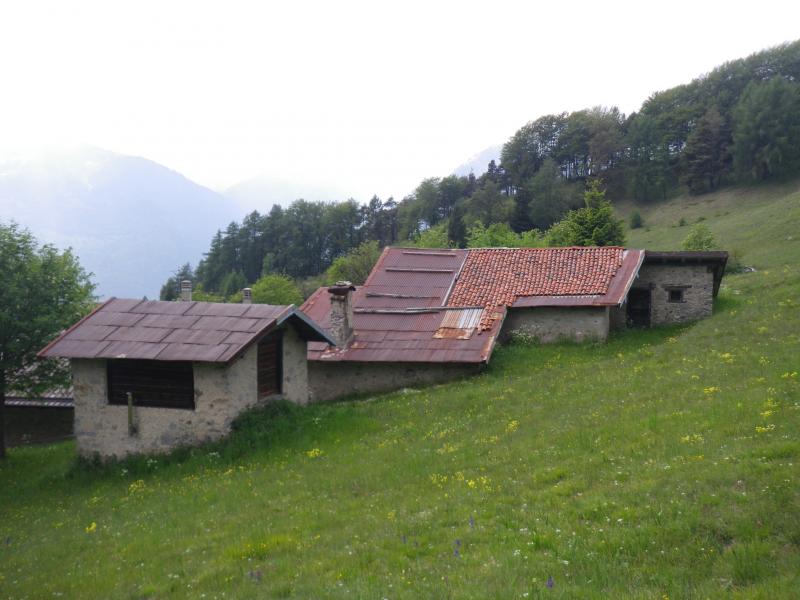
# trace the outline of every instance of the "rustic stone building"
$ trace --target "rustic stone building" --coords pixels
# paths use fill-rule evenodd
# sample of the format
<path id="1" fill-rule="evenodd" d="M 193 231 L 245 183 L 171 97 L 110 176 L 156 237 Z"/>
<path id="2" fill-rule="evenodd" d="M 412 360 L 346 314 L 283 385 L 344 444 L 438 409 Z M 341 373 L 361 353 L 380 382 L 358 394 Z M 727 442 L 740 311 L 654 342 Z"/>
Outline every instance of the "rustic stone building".
<path id="1" fill-rule="evenodd" d="M 317 290 L 301 308 L 339 341 L 336 347 L 321 343 L 309 343 L 309 386 L 311 401 L 323 401 L 350 394 L 375 392 L 440 382 L 473 373 L 489 362 L 496 341 L 516 335 L 534 338 L 541 342 L 605 340 L 611 330 L 628 326 L 648 326 L 709 317 L 727 259 L 726 252 L 653 252 L 615 247 L 596 248 L 556 248 L 418 249 L 386 248 L 363 286 L 356 289 L 344 284 Z"/>
<path id="2" fill-rule="evenodd" d="M 301 404 L 308 402 L 307 341 L 334 343 L 330 337 L 295 307 L 252 304 L 224 304 L 201 302 L 163 302 L 111 298 L 40 352 L 40 357 L 64 357 L 72 361 L 75 431 L 79 452 L 83 456 L 119 457 L 136 453 L 162 452 L 219 438 L 227 434 L 235 417 L 243 410 L 279 397 Z"/>

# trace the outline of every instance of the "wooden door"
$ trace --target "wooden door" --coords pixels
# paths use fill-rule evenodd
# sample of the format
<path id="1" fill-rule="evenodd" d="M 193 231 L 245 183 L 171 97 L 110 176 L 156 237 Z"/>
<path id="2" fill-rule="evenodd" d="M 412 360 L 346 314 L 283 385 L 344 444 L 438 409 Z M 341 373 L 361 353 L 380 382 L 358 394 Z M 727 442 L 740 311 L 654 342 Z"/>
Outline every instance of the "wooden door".
<path id="1" fill-rule="evenodd" d="M 275 332 L 265 337 L 258 343 L 257 360 L 257 374 L 258 400 L 268 396 L 281 393 L 282 389 L 282 337 L 281 332 Z"/>

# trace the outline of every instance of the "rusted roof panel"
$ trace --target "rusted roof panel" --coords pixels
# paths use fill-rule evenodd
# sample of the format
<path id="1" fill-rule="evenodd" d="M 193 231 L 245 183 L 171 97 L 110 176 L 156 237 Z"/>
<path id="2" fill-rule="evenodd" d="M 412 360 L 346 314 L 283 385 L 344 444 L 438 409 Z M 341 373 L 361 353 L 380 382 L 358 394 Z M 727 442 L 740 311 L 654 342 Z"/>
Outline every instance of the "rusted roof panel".
<path id="1" fill-rule="evenodd" d="M 316 324 L 292 306 L 214 304 L 203 302 L 167 302 L 112 298 L 73 326 L 39 353 L 39 357 L 151 359 L 173 361 L 226 362 L 239 354 L 262 335 L 290 319 L 304 339 L 329 343 L 333 342 Z"/>
<path id="2" fill-rule="evenodd" d="M 162 341 L 172 330 L 164 328 L 137 326 L 130 327 L 119 327 L 109 334 L 105 339 L 109 341 L 149 342 L 153 343 Z"/>
<path id="3" fill-rule="evenodd" d="M 126 358 L 133 359 L 156 359 L 160 352 L 167 347 L 167 343 L 157 343 L 130 341 L 118 341 L 111 342 L 101 351 L 96 354 L 95 358 L 104 358 L 111 359 L 118 358 L 122 359 Z"/>
<path id="4" fill-rule="evenodd" d="M 154 314 L 167 315 L 179 315 L 187 313 L 193 306 L 204 303 L 192 302 L 194 303 L 173 302 L 149 301 L 142 301 L 127 312 L 136 313 Z"/>
<path id="5" fill-rule="evenodd" d="M 202 302 L 204 303 L 196 303 L 183 314 L 198 316 L 236 317 L 244 315 L 254 305 L 238 304 L 212 303 Z"/>
<path id="6" fill-rule="evenodd" d="M 116 326 L 87 324 L 80 328 L 70 331 L 65 335 L 65 339 L 77 341 L 81 340 L 88 341 L 101 341 L 118 329 Z"/>
<path id="7" fill-rule="evenodd" d="M 201 316 L 191 327 L 191 329 L 206 330 L 242 331 L 243 332 L 250 331 L 260 322 L 254 319 L 220 316 Z"/>
<path id="8" fill-rule="evenodd" d="M 110 342 L 83 341 L 66 339 L 62 339 L 58 345 L 58 354 L 48 354 L 47 357 L 77 358 L 94 358 L 108 346 Z"/>
<path id="9" fill-rule="evenodd" d="M 233 333 L 220 330 L 175 329 L 163 341 L 169 343 L 195 344 L 208 345 L 215 345 L 226 341 L 226 343 L 237 343 L 227 341 Z M 242 338 L 238 338 L 238 343 L 246 343 L 250 336 L 249 333 L 242 334 L 234 332 L 235 334 L 245 336 Z"/>
<path id="10" fill-rule="evenodd" d="M 158 314 L 146 314 L 138 323 L 143 326 L 150 327 L 158 327 L 176 329 L 185 329 L 191 327 L 201 317 L 197 316 L 176 315 Z"/>
<path id="11" fill-rule="evenodd" d="M 483 310 L 482 308 L 470 308 L 466 309 L 450 310 L 443 312 L 443 317 L 440 323 L 440 327 L 445 328 L 451 328 L 470 329 L 478 326 Z"/>
<path id="12" fill-rule="evenodd" d="M 93 325 L 131 326 L 148 317 L 148 315 L 131 313 L 104 311 L 96 314 L 92 320 Z"/>

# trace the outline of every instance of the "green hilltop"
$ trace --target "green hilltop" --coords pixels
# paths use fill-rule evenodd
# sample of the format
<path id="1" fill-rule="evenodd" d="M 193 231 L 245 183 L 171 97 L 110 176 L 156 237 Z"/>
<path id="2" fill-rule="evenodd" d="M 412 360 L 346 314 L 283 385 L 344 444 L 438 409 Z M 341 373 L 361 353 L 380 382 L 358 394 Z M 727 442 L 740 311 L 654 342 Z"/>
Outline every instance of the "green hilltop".
<path id="1" fill-rule="evenodd" d="M 707 223 L 721 248 L 738 251 L 741 263 L 756 270 L 726 277 L 712 318 L 690 325 L 620 333 L 605 344 L 502 347 L 482 376 L 445 385 L 308 408 L 280 406 L 247 415 L 227 442 L 158 459 L 137 459 L 105 467 L 76 464 L 73 443 L 13 449 L 0 471 L 0 596 L 8 598 L 72 597 L 89 598 L 361 598 L 790 598 L 800 587 L 800 207 L 800 182 L 735 189 L 637 207 L 645 226 L 627 232 L 629 246 L 676 250 L 694 222 Z M 634 205 L 617 206 L 626 218 Z"/>

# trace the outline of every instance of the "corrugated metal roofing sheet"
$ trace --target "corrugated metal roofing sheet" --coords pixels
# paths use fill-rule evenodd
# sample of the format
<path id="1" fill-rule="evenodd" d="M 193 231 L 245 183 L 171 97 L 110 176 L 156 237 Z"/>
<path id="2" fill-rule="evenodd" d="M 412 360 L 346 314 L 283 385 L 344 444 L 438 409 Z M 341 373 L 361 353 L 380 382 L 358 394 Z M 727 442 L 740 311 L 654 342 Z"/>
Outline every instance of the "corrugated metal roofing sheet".
<path id="1" fill-rule="evenodd" d="M 468 253 L 464 250 L 430 250 L 386 248 L 365 284 L 353 293 L 354 319 L 354 338 L 347 348 L 331 348 L 323 344 L 309 344 L 308 359 L 324 361 L 481 363 L 489 359 L 500 322 L 493 331 L 465 336 L 462 329 L 453 337 L 434 337 L 444 321 L 476 328 L 483 309 L 470 308 L 451 310 L 444 306 Z M 323 326 L 329 326 L 330 296 L 325 288 L 320 288 L 303 305 L 303 310 Z"/>

